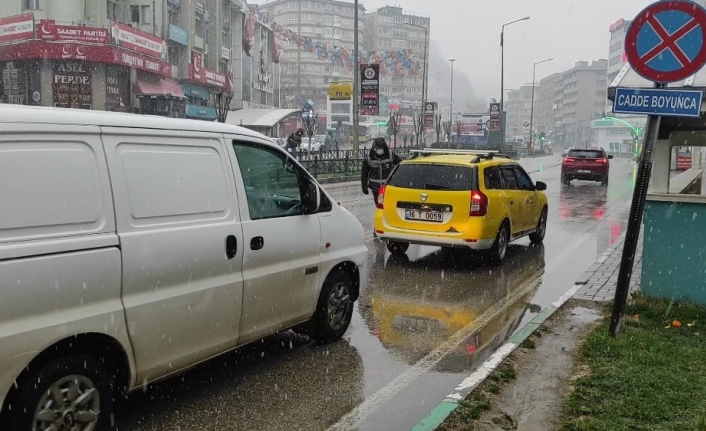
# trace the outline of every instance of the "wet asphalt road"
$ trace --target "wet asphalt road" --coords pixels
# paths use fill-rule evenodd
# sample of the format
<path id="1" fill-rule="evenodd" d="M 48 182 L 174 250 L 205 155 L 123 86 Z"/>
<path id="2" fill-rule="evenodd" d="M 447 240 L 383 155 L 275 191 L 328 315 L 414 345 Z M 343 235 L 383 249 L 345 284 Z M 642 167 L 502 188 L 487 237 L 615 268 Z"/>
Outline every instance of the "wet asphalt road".
<path id="1" fill-rule="evenodd" d="M 371 195 L 363 196 L 357 183 L 326 186 L 334 197 L 358 217 L 369 233 L 369 263 L 368 285 L 356 306 L 353 321 L 343 341 L 325 347 L 287 332 L 220 357 L 184 374 L 132 395 L 117 407 L 116 424 L 120 430 L 140 431 L 207 430 L 408 430 L 425 417 L 434 406 L 518 328 L 571 287 L 574 280 L 617 240 L 625 228 L 634 180 L 634 163 L 612 159 L 609 188 L 593 183 L 574 181 L 571 186 L 560 186 L 560 157 L 521 160 L 534 179 L 548 183 L 549 223 L 544 245 L 531 247 L 525 238 L 510 246 L 504 266 L 491 269 L 473 255 L 461 252 L 445 253 L 434 247 L 411 246 L 406 257 L 390 256 L 383 245 L 372 239 L 373 204 Z"/>

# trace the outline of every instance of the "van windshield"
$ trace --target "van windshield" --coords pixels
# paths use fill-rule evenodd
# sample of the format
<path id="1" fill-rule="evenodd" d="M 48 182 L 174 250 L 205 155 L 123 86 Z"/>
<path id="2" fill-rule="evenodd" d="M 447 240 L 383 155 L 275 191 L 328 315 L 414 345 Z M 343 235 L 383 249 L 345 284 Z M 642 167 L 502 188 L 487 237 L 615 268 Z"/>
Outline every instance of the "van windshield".
<path id="1" fill-rule="evenodd" d="M 387 184 L 392 186 L 402 188 L 428 190 L 469 191 L 475 189 L 477 185 L 477 178 L 476 169 L 472 167 L 441 165 L 431 164 L 400 164 Z"/>

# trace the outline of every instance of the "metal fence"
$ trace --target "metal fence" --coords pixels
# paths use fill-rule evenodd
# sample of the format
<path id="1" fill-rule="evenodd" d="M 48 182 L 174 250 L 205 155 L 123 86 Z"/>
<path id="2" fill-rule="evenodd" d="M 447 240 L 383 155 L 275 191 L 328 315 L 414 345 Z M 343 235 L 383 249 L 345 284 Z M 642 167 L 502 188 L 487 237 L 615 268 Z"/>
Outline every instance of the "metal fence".
<path id="1" fill-rule="evenodd" d="M 311 153 L 299 153 L 297 158 L 302 165 L 316 178 L 323 177 L 342 177 L 359 175 L 361 171 L 363 161 L 369 153 L 370 149 L 359 149 L 358 151 L 350 150 L 336 150 L 322 151 Z M 403 158 L 407 157 L 410 153 L 410 147 L 398 147 L 394 152 L 399 156 Z"/>

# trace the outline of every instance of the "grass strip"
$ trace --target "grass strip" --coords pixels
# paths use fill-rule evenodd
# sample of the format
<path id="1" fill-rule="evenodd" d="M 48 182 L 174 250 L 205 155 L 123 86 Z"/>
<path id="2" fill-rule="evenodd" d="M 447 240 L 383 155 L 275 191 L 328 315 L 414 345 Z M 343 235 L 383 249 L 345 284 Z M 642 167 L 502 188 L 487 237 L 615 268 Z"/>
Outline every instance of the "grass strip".
<path id="1" fill-rule="evenodd" d="M 567 431 L 672 430 L 677 431 L 693 430 L 706 431 L 706 307 L 688 303 L 675 303 L 636 297 L 629 306 L 620 337 L 612 338 L 608 333 L 609 319 L 605 319 L 587 338 L 580 348 L 578 360 L 583 377 L 576 379 L 566 401 L 560 429 Z"/>

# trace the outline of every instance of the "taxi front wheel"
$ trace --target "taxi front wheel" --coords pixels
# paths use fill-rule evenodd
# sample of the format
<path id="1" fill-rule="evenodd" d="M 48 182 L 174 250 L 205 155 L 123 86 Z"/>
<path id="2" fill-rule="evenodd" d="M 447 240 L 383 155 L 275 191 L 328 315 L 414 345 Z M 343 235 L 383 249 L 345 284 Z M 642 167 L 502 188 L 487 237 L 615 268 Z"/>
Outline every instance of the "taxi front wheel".
<path id="1" fill-rule="evenodd" d="M 390 241 L 388 241 L 387 244 L 388 251 L 393 254 L 401 254 L 406 253 L 409 247 L 409 243 L 405 243 Z"/>

